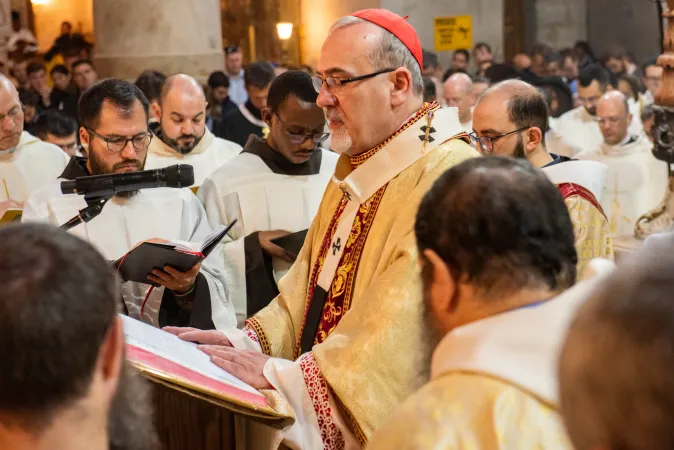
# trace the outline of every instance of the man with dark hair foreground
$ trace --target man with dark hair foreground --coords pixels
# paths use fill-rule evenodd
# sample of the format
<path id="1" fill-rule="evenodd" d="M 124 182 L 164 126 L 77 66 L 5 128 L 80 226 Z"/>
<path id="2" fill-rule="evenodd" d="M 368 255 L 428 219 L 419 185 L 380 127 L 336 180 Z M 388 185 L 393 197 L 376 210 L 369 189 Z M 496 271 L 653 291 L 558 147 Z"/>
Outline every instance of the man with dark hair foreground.
<path id="1" fill-rule="evenodd" d="M 572 286 L 576 277 L 576 257 L 573 229 L 560 194 L 543 173 L 522 159 L 495 157 L 470 160 L 450 169 L 438 179 L 422 201 L 417 214 L 415 228 L 423 281 L 425 327 L 420 341 L 427 345 L 422 355 L 433 361 L 423 367 L 430 372 L 431 381 L 406 400 L 376 433 L 368 449 L 433 449 L 448 448 L 515 449 L 533 448 L 555 450 L 569 449 L 557 409 L 554 363 L 557 346 L 563 341 L 566 320 L 583 296 L 558 295 Z"/>
<path id="2" fill-rule="evenodd" d="M 153 431 L 149 392 L 139 376 L 124 360 L 124 339 L 121 321 L 116 315 L 119 287 L 116 275 L 107 262 L 87 243 L 52 226 L 22 224 L 0 228 L 0 279 L 4 280 L 0 294 L 0 352 L 4 359 L 0 377 L 0 448 L 19 450 L 58 449 L 81 450 L 149 450 L 157 448 L 157 441 Z"/>
<path id="3" fill-rule="evenodd" d="M 604 164 L 590 161 L 572 161 L 568 158 L 549 153 L 545 144 L 545 132 L 548 116 L 547 104 L 543 94 L 533 86 L 518 80 L 510 80 L 498 84 L 486 91 L 477 103 L 473 115 L 473 131 L 471 138 L 480 152 L 486 155 L 497 155 L 526 159 L 537 168 L 541 168 L 560 191 L 567 206 L 575 231 L 578 256 L 578 275 L 581 276 L 586 265 L 591 259 L 599 257 L 613 259 L 613 248 L 608 221 L 599 202 L 603 192 L 603 183 L 607 169 Z"/>
<path id="4" fill-rule="evenodd" d="M 149 147 L 146 168 L 151 169 L 162 168 L 176 164 L 188 164 L 193 166 L 195 178 L 194 187 L 199 187 L 213 171 L 240 153 L 241 146 L 233 142 L 217 137 L 206 127 L 207 107 L 206 97 L 202 87 L 193 77 L 183 74 L 177 74 L 167 78 L 161 90 L 159 101 L 153 104 L 154 113 L 159 119 L 159 126 Z"/>
<path id="5" fill-rule="evenodd" d="M 592 151 L 602 144 L 603 138 L 597 120 L 597 103 L 604 93 L 618 87 L 612 86 L 608 72 L 601 65 L 593 64 L 581 70 L 578 80 L 578 96 L 582 105 L 564 114 L 557 119 L 546 137 L 550 151 L 563 156 L 572 157 L 583 151 Z M 639 116 L 633 116 L 629 126 L 630 135 L 639 135 L 643 133 L 643 127 Z"/>
<path id="6" fill-rule="evenodd" d="M 674 365 L 674 303 L 671 296 L 674 291 L 674 234 L 658 235 L 657 245 L 648 245 L 631 260 L 623 264 L 596 289 L 591 297 L 578 311 L 571 325 L 559 359 L 559 382 L 561 410 L 570 439 L 577 450 L 633 450 L 674 448 L 674 386 L 671 381 Z"/>
<path id="7" fill-rule="evenodd" d="M 82 176 L 132 172 L 143 170 L 152 136 L 148 129 L 148 101 L 139 88 L 128 82 L 116 79 L 106 79 L 90 87 L 79 100 L 80 126 L 79 132 L 81 143 L 88 155 L 88 159 L 73 157 L 59 178 L 71 180 Z M 77 225 L 71 232 L 88 240 L 110 261 L 117 260 L 133 248 L 137 243 L 151 239 L 188 241 L 192 242 L 204 239 L 210 232 L 205 211 L 196 197 L 187 189 L 156 188 L 118 194 L 106 203 L 100 215 L 89 222 Z M 181 272 L 169 266 L 153 270 L 146 283 L 127 282 L 122 285 L 122 297 L 130 317 L 155 325 L 188 325 L 203 328 L 236 324 L 234 311 L 227 298 L 224 282 L 224 271 L 218 257 L 214 255 L 185 272 Z M 24 221 L 45 221 L 60 226 L 78 215 L 78 211 L 87 206 L 83 195 L 61 193 L 60 182 L 55 182 L 34 193 L 26 202 L 23 215 Z"/>
<path id="8" fill-rule="evenodd" d="M 234 303 L 239 323 L 252 316 L 268 304 L 278 293 L 276 282 L 287 272 L 297 256 L 270 242 L 276 238 L 307 229 L 316 214 L 324 191 L 335 169 L 337 155 L 318 146 L 329 136 L 325 131 L 325 117 L 321 109 L 316 105 L 317 93 L 312 84 L 311 76 L 302 71 L 287 71 L 273 81 L 269 90 L 268 105 L 261 114 L 271 130 L 265 140 L 251 135 L 242 153 L 219 168 L 205 182 L 197 194 L 205 207 L 212 228 L 227 223 L 238 217 L 239 221 L 230 235 L 234 240 L 222 245 L 228 280 L 227 286 Z"/>
<path id="9" fill-rule="evenodd" d="M 243 146 L 247 143 L 250 134 L 266 138 L 269 129 L 262 117 L 262 111 L 267 107 L 267 98 L 271 82 L 276 77 L 274 68 L 268 61 L 258 61 L 250 64 L 245 68 L 244 77 L 247 96 L 247 101 L 223 116 L 221 121 L 215 125 L 215 135 Z"/>

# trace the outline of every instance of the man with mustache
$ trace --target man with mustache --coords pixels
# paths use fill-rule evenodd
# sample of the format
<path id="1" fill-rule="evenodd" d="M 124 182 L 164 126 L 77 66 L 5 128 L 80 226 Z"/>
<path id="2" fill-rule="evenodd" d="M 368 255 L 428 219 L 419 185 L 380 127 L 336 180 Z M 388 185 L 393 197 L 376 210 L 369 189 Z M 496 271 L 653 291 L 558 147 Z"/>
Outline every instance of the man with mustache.
<path id="1" fill-rule="evenodd" d="M 563 342 L 568 321 L 579 303 L 584 300 L 585 282 L 559 297 L 557 296 L 575 284 L 576 257 L 573 228 L 560 195 L 542 172 L 524 160 L 495 157 L 470 160 L 449 170 L 435 183 L 420 205 L 415 225 L 418 250 L 422 271 L 425 320 L 422 328 L 423 356 L 433 361 L 423 366 L 431 380 L 403 403 L 377 432 L 368 448 L 376 450 L 513 449 L 571 450 L 558 410 L 555 365 L 557 347 Z"/>
<path id="2" fill-rule="evenodd" d="M 148 101 L 138 87 L 124 80 L 108 79 L 95 84 L 84 93 L 79 104 L 80 140 L 90 159 L 74 157 L 59 178 L 71 180 L 82 176 L 129 172 L 143 170 L 152 136 L 148 129 Z M 196 197 L 187 189 L 158 188 L 118 194 L 107 202 L 99 215 L 89 222 L 76 225 L 70 232 L 90 242 L 109 260 L 114 261 L 126 254 L 139 242 L 151 239 L 190 241 L 200 241 L 210 233 L 205 211 Z M 236 324 L 233 308 L 227 297 L 222 264 L 217 256 L 213 255 L 184 273 L 169 266 L 153 270 L 147 281 L 158 284 L 157 289 L 146 283 L 127 282 L 122 285 L 122 296 L 129 315 L 154 325 L 188 325 L 206 328 Z M 87 206 L 83 195 L 62 194 L 59 181 L 38 191 L 26 201 L 23 221 L 42 221 L 60 226 L 79 214 L 77 212 Z"/>
<path id="3" fill-rule="evenodd" d="M 20 204 L 26 200 L 31 193 L 55 180 L 68 163 L 68 156 L 58 147 L 40 140 L 24 130 L 24 109 L 16 89 L 10 80 L 0 74 L 0 217 L 4 209 L 2 205 L 11 202 Z"/>
<path id="4" fill-rule="evenodd" d="M 147 169 L 162 168 L 176 164 L 189 164 L 194 167 L 195 179 L 194 187 L 198 187 L 216 169 L 239 153 L 242 147 L 237 144 L 214 136 L 206 127 L 207 103 L 203 88 L 194 78 L 184 74 L 179 74 L 168 77 L 163 86 L 159 102 L 152 105 L 159 120 L 159 130 L 156 137 L 150 144 L 146 164 Z"/>
<path id="5" fill-rule="evenodd" d="M 116 313 L 120 293 L 118 280 L 113 270 L 91 245 L 54 227 L 36 224 L 21 224 L 0 228 L 0 278 L 3 282 L 0 298 L 0 351 L 5 359 L 0 374 L 0 448 L 18 450 L 58 449 L 81 450 L 151 450 L 159 448 L 152 423 L 150 391 L 140 376 L 124 359 L 124 338 L 121 321 Z"/>
<path id="6" fill-rule="evenodd" d="M 316 104 L 317 95 L 310 75 L 301 71 L 289 71 L 282 74 L 271 83 L 267 107 L 261 113 L 270 130 L 266 139 L 251 135 L 242 153 L 219 168 L 205 181 L 198 193 L 213 228 L 230 222 L 235 218 L 239 220 L 221 248 L 227 270 L 227 285 L 240 324 L 266 306 L 278 295 L 277 282 L 290 268 L 297 255 L 275 244 L 272 240 L 297 232 L 306 231 L 318 210 L 325 188 L 333 174 L 338 156 L 334 153 L 319 147 L 330 136 L 325 131 L 325 117 L 322 110 Z"/>
<path id="7" fill-rule="evenodd" d="M 544 132 L 548 116 L 548 108 L 543 94 L 533 86 L 520 80 L 508 80 L 491 87 L 480 97 L 473 114 L 473 132 L 471 137 L 479 151 L 484 154 L 526 159 L 536 167 L 541 169 L 558 188 L 565 202 L 574 227 L 578 257 L 578 277 L 582 275 L 585 267 L 590 260 L 599 257 L 613 259 L 613 249 L 609 223 L 600 203 L 607 169 L 606 165 L 592 161 L 575 161 L 547 151 Z"/>
<path id="8" fill-rule="evenodd" d="M 217 364 L 258 389 L 271 389 L 279 407 L 292 409 L 297 421 L 285 430 L 250 430 L 248 448 L 267 448 L 284 441 L 290 448 L 358 448 L 366 445 L 370 435 L 392 408 L 416 389 L 418 366 L 413 355 L 419 354 L 422 301 L 413 226 L 417 205 L 432 183 L 448 168 L 479 154 L 466 142 L 456 109 L 423 102 L 422 49 L 416 32 L 404 18 L 384 9 L 369 9 L 342 18 L 333 25 L 323 45 L 314 84 L 318 93 L 317 104 L 324 109 L 331 132 L 331 148 L 342 155 L 295 264 L 279 283 L 280 294 L 271 304 L 246 322 L 244 331 L 229 328 L 210 332 L 168 329 L 184 339 L 219 344 L 205 349 Z"/>
<path id="9" fill-rule="evenodd" d="M 547 136 L 550 151 L 562 156 L 573 157 L 584 151 L 592 151 L 602 144 L 603 138 L 597 119 L 597 103 L 603 94 L 618 87 L 610 85 L 610 78 L 608 72 L 601 66 L 594 64 L 581 69 L 578 80 L 578 96 L 582 105 L 564 114 L 555 121 Z M 634 115 L 629 126 L 629 134 L 637 136 L 644 133 L 642 124 L 639 115 Z"/>

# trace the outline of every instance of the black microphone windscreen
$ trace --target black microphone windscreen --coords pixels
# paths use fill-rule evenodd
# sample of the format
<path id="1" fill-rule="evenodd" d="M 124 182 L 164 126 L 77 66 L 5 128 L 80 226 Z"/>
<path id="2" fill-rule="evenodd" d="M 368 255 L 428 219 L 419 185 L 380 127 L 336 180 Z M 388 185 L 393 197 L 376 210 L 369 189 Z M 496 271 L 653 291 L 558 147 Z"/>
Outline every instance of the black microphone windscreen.
<path id="1" fill-rule="evenodd" d="M 177 164 L 179 165 L 170 166 L 164 169 L 164 173 L 166 182 L 166 187 L 181 188 L 192 186 L 194 183 L 194 170 L 191 165 L 183 164 Z"/>

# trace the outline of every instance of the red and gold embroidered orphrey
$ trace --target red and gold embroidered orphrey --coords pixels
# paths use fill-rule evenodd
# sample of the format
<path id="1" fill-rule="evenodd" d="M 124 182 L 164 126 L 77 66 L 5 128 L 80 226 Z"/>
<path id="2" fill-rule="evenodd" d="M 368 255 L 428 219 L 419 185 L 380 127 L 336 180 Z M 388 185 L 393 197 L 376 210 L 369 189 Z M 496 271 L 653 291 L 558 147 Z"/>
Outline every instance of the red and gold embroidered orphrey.
<path id="1" fill-rule="evenodd" d="M 311 352 L 303 354 L 299 359 L 300 367 L 302 371 L 305 383 L 315 411 L 325 450 L 342 450 L 345 446 L 345 442 L 344 437 L 341 431 L 337 426 L 332 416 L 332 409 L 329 402 L 329 390 L 328 385 L 321 372 Z"/>
<path id="2" fill-rule="evenodd" d="M 271 353 L 271 346 L 266 334 L 258 320 L 254 317 L 253 317 L 245 321 L 244 331 L 251 339 L 259 344 L 261 348 L 262 353 L 267 354 L 265 355 L 273 356 Z"/>
<path id="3" fill-rule="evenodd" d="M 315 345 L 323 342 L 330 334 L 350 307 L 354 283 L 358 265 L 369 230 L 386 188 L 385 184 L 369 199 L 361 205 L 355 219 L 345 248 L 340 260 L 332 283 L 328 292 L 319 327 L 315 340 Z M 313 294 L 341 216 L 348 202 L 344 192 L 342 198 L 324 237 L 310 277 L 303 321 L 300 330 L 306 325 L 306 318 Z M 374 148 L 354 157 L 350 157 L 351 164 L 354 169 L 362 164 L 407 129 L 421 119 L 428 117 L 429 112 L 439 110 L 440 106 L 437 102 L 427 103 L 399 128 L 397 132 Z M 294 356 L 296 360 L 301 354 L 301 331 L 296 343 Z"/>

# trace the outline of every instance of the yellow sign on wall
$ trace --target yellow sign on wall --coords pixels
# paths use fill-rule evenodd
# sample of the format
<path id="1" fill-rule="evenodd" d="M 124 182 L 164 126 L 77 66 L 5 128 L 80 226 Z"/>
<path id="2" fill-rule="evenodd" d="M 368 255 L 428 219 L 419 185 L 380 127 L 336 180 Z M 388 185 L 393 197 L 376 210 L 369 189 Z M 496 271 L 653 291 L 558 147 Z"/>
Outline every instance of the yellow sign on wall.
<path id="1" fill-rule="evenodd" d="M 472 16 L 455 16 L 453 17 L 436 17 L 434 21 L 435 51 L 439 52 L 444 51 L 452 51 L 460 49 L 471 49 L 473 44 L 472 33 Z"/>

